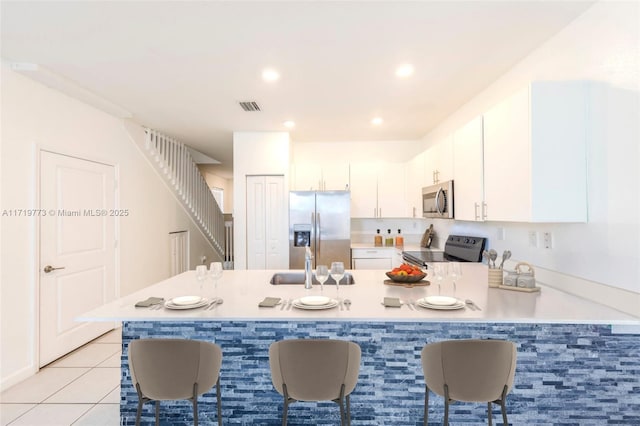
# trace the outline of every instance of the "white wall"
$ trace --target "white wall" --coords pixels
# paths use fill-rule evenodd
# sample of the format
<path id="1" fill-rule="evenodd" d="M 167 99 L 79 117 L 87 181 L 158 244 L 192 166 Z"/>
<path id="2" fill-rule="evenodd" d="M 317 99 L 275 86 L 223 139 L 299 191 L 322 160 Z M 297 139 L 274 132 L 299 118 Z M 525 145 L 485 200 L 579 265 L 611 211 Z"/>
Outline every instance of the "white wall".
<path id="1" fill-rule="evenodd" d="M 228 214 L 232 213 L 233 209 L 233 180 L 224 178 L 220 176 L 216 173 L 216 167 L 218 166 L 202 164 L 197 166 L 205 178 L 205 180 L 210 188 L 216 187 L 224 190 L 224 197 L 223 206 L 221 206 L 223 213 Z"/>
<path id="2" fill-rule="evenodd" d="M 121 120 L 107 114 L 13 72 L 3 65 L 1 69 L 2 88 L 1 107 L 1 209 L 38 209 L 37 188 L 37 153 L 41 148 L 115 165 L 119 174 L 119 207 L 130 210 L 130 216 L 120 219 L 119 270 L 118 278 L 121 296 L 168 277 L 170 273 L 170 258 L 169 231 L 190 230 L 191 268 L 202 254 L 212 259 L 213 252 L 185 212 L 132 141 Z M 33 218 L 2 216 L 1 221 L 1 243 L 0 322 L 1 332 L 0 367 L 0 388 L 5 388 L 33 374 L 37 368 L 36 316 L 37 312 L 36 298 L 39 274 L 37 221 Z"/>
<path id="3" fill-rule="evenodd" d="M 285 132 L 234 132 L 233 143 L 233 162 L 234 166 L 233 181 L 234 205 L 233 209 L 234 223 L 234 269 L 246 269 L 246 175 L 283 175 L 285 184 L 284 192 L 289 193 L 289 175 L 290 143 L 289 134 Z"/>
<path id="4" fill-rule="evenodd" d="M 640 315 L 640 207 L 640 147 L 640 2 L 602 2 L 594 5 L 572 23 L 525 58 L 512 69 L 448 118 L 423 139 L 429 146 L 532 80 L 586 79 L 601 82 L 611 88 L 607 101 L 597 107 L 602 121 L 589 144 L 589 224 L 532 224 L 459 222 L 451 223 L 436 221 L 442 232 L 465 233 L 488 236 L 493 247 L 499 250 L 511 249 L 516 259 L 529 261 L 542 269 L 560 273 L 552 276 L 572 287 L 576 277 L 584 279 L 574 290 L 580 293 L 595 284 L 603 284 L 591 296 L 605 302 L 617 303 L 629 311 L 635 303 L 635 311 Z M 528 230 L 553 232 L 555 247 L 551 250 L 528 248 Z M 505 241 L 497 241 L 498 228 L 505 228 Z"/>

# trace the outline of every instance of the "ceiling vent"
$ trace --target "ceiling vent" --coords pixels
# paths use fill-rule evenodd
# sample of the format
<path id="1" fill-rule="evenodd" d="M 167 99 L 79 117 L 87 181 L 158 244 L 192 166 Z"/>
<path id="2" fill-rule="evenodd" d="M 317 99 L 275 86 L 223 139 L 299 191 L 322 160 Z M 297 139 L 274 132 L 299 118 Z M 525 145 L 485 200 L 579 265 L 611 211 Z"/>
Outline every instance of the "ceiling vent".
<path id="1" fill-rule="evenodd" d="M 240 105 L 244 111 L 250 112 L 257 111 L 262 111 L 256 101 L 247 101 L 245 102 L 239 102 Z"/>

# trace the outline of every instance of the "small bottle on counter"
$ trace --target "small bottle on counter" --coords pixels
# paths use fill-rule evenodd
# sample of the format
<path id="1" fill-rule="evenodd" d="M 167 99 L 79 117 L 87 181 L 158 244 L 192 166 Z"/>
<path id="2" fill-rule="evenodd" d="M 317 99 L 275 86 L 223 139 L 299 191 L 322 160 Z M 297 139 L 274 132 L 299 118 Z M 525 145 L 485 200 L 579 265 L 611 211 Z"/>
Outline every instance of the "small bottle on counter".
<path id="1" fill-rule="evenodd" d="M 401 234 L 401 229 L 398 229 L 398 234 L 395 239 L 395 246 L 399 248 L 403 248 L 404 244 L 404 239 L 402 235 Z"/>
<path id="2" fill-rule="evenodd" d="M 382 237 L 380 234 L 380 229 L 378 229 L 376 230 L 376 234 L 374 237 L 374 246 L 379 247 L 383 245 L 382 238 Z"/>
<path id="3" fill-rule="evenodd" d="M 386 231 L 388 232 L 388 236 L 385 239 L 385 246 L 393 246 L 394 244 L 394 239 L 392 235 L 391 234 L 391 230 L 389 229 Z"/>

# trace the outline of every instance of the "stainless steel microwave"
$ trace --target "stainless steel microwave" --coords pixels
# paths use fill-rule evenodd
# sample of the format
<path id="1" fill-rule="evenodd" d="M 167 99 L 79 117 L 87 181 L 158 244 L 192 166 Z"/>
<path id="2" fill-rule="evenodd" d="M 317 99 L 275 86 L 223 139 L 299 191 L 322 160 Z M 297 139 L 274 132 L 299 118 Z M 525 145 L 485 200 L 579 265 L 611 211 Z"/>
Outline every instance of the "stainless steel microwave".
<path id="1" fill-rule="evenodd" d="M 426 218 L 437 218 L 454 219 L 454 212 L 453 181 L 447 181 L 442 183 L 422 188 L 422 216 Z"/>

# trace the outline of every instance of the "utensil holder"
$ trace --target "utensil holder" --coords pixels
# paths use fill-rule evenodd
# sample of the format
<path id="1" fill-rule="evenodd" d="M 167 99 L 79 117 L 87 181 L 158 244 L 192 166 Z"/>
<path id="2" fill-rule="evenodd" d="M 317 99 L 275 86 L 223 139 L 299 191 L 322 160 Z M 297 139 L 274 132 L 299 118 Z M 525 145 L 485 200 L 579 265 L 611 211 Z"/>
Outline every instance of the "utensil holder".
<path id="1" fill-rule="evenodd" d="M 491 287 L 497 287 L 503 284 L 503 270 L 501 269 L 489 268 L 488 271 L 488 286 Z"/>

